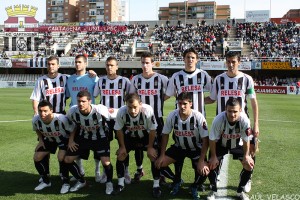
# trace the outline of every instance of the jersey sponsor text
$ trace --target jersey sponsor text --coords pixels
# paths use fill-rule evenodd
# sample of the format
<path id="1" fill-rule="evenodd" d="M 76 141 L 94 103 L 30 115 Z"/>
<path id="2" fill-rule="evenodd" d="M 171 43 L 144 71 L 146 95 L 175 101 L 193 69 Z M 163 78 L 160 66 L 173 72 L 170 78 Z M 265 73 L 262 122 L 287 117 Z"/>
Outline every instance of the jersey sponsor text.
<path id="1" fill-rule="evenodd" d="M 61 87 L 57 87 L 55 88 L 47 89 L 46 92 L 46 96 L 49 96 L 55 94 L 60 94 L 65 92 L 65 88 Z"/>
<path id="2" fill-rule="evenodd" d="M 184 92 L 192 92 L 196 91 L 201 92 L 202 91 L 201 86 L 202 85 L 191 85 L 187 86 L 181 86 L 181 91 Z"/>
<path id="3" fill-rule="evenodd" d="M 121 90 L 117 90 L 111 89 L 112 90 L 108 89 L 103 89 L 102 91 L 102 95 L 121 95 L 122 93 L 122 91 Z"/>
<path id="4" fill-rule="evenodd" d="M 221 97 L 232 96 L 238 97 L 242 97 L 242 91 L 240 90 L 229 89 L 227 90 L 222 90 L 220 91 Z"/>
<path id="5" fill-rule="evenodd" d="M 193 131 L 182 131 L 174 130 L 174 134 L 177 136 L 190 137 L 194 137 L 195 135 Z"/>
<path id="6" fill-rule="evenodd" d="M 138 92 L 139 95 L 157 95 L 159 93 L 158 90 L 154 89 L 139 89 Z"/>

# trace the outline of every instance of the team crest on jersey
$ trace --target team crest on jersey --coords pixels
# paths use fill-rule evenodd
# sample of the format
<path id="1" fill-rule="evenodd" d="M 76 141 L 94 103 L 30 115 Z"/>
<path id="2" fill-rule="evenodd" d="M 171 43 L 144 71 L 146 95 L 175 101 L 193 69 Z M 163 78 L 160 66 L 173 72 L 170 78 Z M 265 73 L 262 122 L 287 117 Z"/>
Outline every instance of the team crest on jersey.
<path id="1" fill-rule="evenodd" d="M 73 83 L 77 82 L 75 81 L 77 80 L 73 80 Z"/>
<path id="2" fill-rule="evenodd" d="M 202 127 L 204 130 L 208 130 L 207 125 L 207 123 L 205 122 L 203 122 Z"/>
<path id="3" fill-rule="evenodd" d="M 201 84 L 201 79 L 200 76 L 197 80 L 197 84 Z"/>
<path id="4" fill-rule="evenodd" d="M 239 127 L 235 127 L 235 133 L 240 133 L 240 128 Z"/>
<path id="5" fill-rule="evenodd" d="M 55 125 L 55 130 L 58 131 L 59 131 L 59 125 L 57 125 L 59 124 Z"/>
<path id="6" fill-rule="evenodd" d="M 98 123 L 97 119 L 94 119 L 93 121 L 94 125 L 97 125 Z"/>
<path id="7" fill-rule="evenodd" d="M 174 126 L 174 128 L 178 129 L 178 125 L 177 122 Z"/>
<path id="8" fill-rule="evenodd" d="M 158 82 L 157 80 L 154 82 L 154 86 L 158 86 Z"/>
<path id="9" fill-rule="evenodd" d="M 192 123 L 194 122 L 190 123 L 190 130 L 194 130 L 194 123 Z"/>
<path id="10" fill-rule="evenodd" d="M 122 89 L 122 84 L 121 81 L 118 85 L 118 89 Z"/>
<path id="11" fill-rule="evenodd" d="M 60 80 L 60 86 L 63 87 L 64 87 L 64 83 L 63 80 Z"/>
<path id="12" fill-rule="evenodd" d="M 247 128 L 245 131 L 246 135 L 249 136 L 253 133 L 252 132 L 251 128 Z"/>
<path id="13" fill-rule="evenodd" d="M 144 123 L 143 119 L 140 119 L 139 121 L 139 125 L 144 125 Z"/>
<path id="14" fill-rule="evenodd" d="M 236 89 L 241 90 L 242 88 L 242 83 L 238 83 L 238 88 Z"/>

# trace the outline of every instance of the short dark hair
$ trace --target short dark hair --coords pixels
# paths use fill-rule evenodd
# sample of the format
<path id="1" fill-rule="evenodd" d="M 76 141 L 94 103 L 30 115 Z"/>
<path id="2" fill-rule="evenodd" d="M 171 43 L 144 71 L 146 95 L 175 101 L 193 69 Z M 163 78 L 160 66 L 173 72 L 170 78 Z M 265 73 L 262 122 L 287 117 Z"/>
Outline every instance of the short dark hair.
<path id="1" fill-rule="evenodd" d="M 78 92 L 77 97 L 82 98 L 83 97 L 87 97 L 88 100 L 91 100 L 91 96 L 90 92 L 86 90 L 81 90 L 83 91 Z"/>
<path id="2" fill-rule="evenodd" d="M 58 65 L 59 63 L 59 58 L 56 56 L 51 56 L 47 58 L 47 65 L 49 61 L 56 60 Z"/>
<path id="3" fill-rule="evenodd" d="M 188 53 L 192 53 L 196 54 L 196 56 L 197 60 L 199 58 L 198 53 L 193 47 L 186 49 L 183 54 L 183 58 L 185 58 L 185 57 Z"/>
<path id="4" fill-rule="evenodd" d="M 236 57 L 238 58 L 238 61 L 240 61 L 241 57 L 239 52 L 237 51 L 228 51 L 225 56 L 226 60 L 229 58 Z"/>
<path id="5" fill-rule="evenodd" d="M 141 59 L 144 58 L 149 58 L 147 57 L 151 58 L 151 62 L 153 63 L 154 61 L 153 54 L 149 52 L 143 52 L 141 55 Z"/>
<path id="6" fill-rule="evenodd" d="M 238 98 L 229 98 L 226 103 L 226 108 L 229 106 L 235 106 L 239 105 L 241 108 L 241 100 Z"/>
<path id="7" fill-rule="evenodd" d="M 53 110 L 53 106 L 50 102 L 46 100 L 43 100 L 39 102 L 38 107 L 38 108 L 43 107 L 49 106 L 48 107 L 51 109 L 49 110 Z"/>
<path id="8" fill-rule="evenodd" d="M 179 94 L 177 98 L 177 100 L 189 100 L 187 101 L 192 102 L 192 98 L 193 98 L 191 93 L 189 92 L 183 92 Z"/>
<path id="9" fill-rule="evenodd" d="M 136 99 L 140 104 L 141 101 L 140 96 L 136 93 L 130 93 L 126 95 L 125 98 L 126 103 L 130 103 L 130 104 L 134 102 Z"/>
<path id="10" fill-rule="evenodd" d="M 76 55 L 75 60 L 81 58 L 83 58 L 83 60 L 86 64 L 87 62 L 87 57 L 81 54 L 80 55 Z"/>
<path id="11" fill-rule="evenodd" d="M 118 61 L 117 61 L 116 57 L 112 56 L 109 56 L 106 60 L 106 65 L 107 63 L 107 62 L 111 61 L 115 61 L 116 63 L 116 65 L 118 65 Z"/>

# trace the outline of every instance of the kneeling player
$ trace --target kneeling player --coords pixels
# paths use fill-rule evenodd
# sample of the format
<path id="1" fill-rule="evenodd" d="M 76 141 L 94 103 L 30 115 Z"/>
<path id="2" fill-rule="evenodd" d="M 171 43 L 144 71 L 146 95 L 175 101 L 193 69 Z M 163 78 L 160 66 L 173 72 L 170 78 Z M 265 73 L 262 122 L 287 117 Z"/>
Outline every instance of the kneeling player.
<path id="1" fill-rule="evenodd" d="M 71 134 L 69 139 L 68 148 L 67 154 L 65 158 L 65 162 L 68 163 L 68 169 L 72 174 L 78 181 L 74 186 L 70 188 L 71 192 L 77 191 L 86 185 L 86 182 L 77 165 L 74 161 L 76 159 L 80 156 L 80 158 L 84 159 L 88 159 L 90 150 L 92 150 L 96 156 L 101 161 L 107 175 L 106 188 L 106 194 L 111 194 L 113 191 L 112 176 L 113 178 L 113 168 L 110 161 L 110 147 L 106 132 L 106 121 L 109 120 L 109 113 L 107 107 L 100 104 L 96 105 L 91 104 L 91 94 L 87 91 L 80 91 L 77 95 L 77 105 L 71 107 L 68 113 L 67 117 L 76 123 L 78 129 L 77 134 Z"/>
<path id="2" fill-rule="evenodd" d="M 175 162 L 182 161 L 187 157 L 191 159 L 192 163 L 195 173 L 195 177 L 194 182 L 191 187 L 191 192 L 194 199 L 200 199 L 200 197 L 197 190 L 199 185 L 203 184 L 209 171 L 206 160 L 206 155 L 208 147 L 208 132 L 205 118 L 201 113 L 197 111 L 192 109 L 192 95 L 187 92 L 183 92 L 178 95 L 178 109 L 173 111 L 169 114 L 163 129 L 162 133 L 163 133 L 161 145 L 161 154 L 156 163 L 157 168 L 165 167 Z M 173 129 L 173 138 L 175 143 L 166 151 L 169 135 Z M 180 178 L 175 175 L 174 186 L 178 191 L 181 182 Z"/>
<path id="3" fill-rule="evenodd" d="M 161 197 L 161 190 L 159 185 L 160 171 L 154 167 L 154 162 L 157 157 L 157 145 L 155 141 L 156 139 L 156 130 L 157 126 L 152 107 L 146 104 L 142 104 L 142 103 L 139 97 L 135 92 L 126 96 L 125 100 L 127 105 L 120 108 L 118 111 L 114 128 L 117 132 L 117 135 L 119 143 L 119 148 L 117 152 L 117 163 L 116 165 L 118 177 L 118 184 L 114 192 L 116 194 L 120 193 L 124 188 L 124 170 L 125 162 L 129 152 L 132 150 L 146 150 L 149 158 L 151 162 L 151 166 L 152 174 L 154 180 L 153 189 L 153 197 Z"/>
<path id="4" fill-rule="evenodd" d="M 51 103 L 46 100 L 42 100 L 38 105 L 38 114 L 32 119 L 33 129 L 37 134 L 39 142 L 35 149 L 34 160 L 35 166 L 42 178 L 42 180 L 35 190 L 38 191 L 51 186 L 49 175 L 49 164 L 48 159 L 43 159 L 51 153 L 54 155 L 58 146 L 59 150 L 57 156 L 58 158 L 63 185 L 60 191 L 62 194 L 68 192 L 70 187 L 67 167 L 64 162 L 64 158 L 66 153 L 69 135 L 75 130 L 75 124 L 62 114 L 53 113 L 53 107 Z"/>
<path id="5" fill-rule="evenodd" d="M 241 199 L 249 199 L 247 195 L 243 192 L 243 188 L 251 177 L 251 172 L 254 166 L 254 162 L 250 155 L 249 149 L 250 147 L 250 139 L 251 132 L 250 121 L 246 114 L 242 112 L 241 107 L 241 102 L 236 98 L 230 98 L 226 103 L 226 111 L 223 112 L 217 115 L 213 121 L 211 131 L 209 135 L 210 156 L 209 165 L 211 172 L 209 175 L 212 191 L 208 196 L 209 200 L 215 199 L 215 196 L 217 196 L 217 169 L 220 160 L 222 160 L 223 156 L 229 153 L 233 155 L 233 159 L 239 159 L 243 166 L 240 177 L 240 182 L 237 191 L 237 197 Z"/>

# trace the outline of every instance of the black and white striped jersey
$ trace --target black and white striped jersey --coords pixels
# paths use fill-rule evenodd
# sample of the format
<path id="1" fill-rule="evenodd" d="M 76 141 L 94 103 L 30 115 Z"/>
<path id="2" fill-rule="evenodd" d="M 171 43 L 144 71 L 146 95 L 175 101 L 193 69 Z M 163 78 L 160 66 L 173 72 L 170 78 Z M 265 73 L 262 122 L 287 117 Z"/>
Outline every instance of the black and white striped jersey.
<path id="1" fill-rule="evenodd" d="M 216 114 L 218 114 L 224 111 L 225 111 L 225 107 L 226 103 L 229 98 L 238 98 L 242 104 L 243 111 L 248 115 L 247 101 L 247 97 L 252 98 L 256 98 L 256 95 L 254 89 L 254 83 L 252 77 L 248 75 L 241 72 L 235 77 L 231 78 L 224 72 L 216 77 L 210 93 L 210 98 L 217 101 L 217 110 Z"/>
<path id="2" fill-rule="evenodd" d="M 49 124 L 45 124 L 42 120 L 39 115 L 35 115 L 32 120 L 32 126 L 34 131 L 39 131 L 44 137 L 44 139 L 54 142 L 61 143 L 64 139 L 62 138 L 69 138 L 70 133 L 74 130 L 75 126 L 76 125 L 65 116 L 66 115 L 54 113 L 54 116 L 52 120 Z"/>
<path id="3" fill-rule="evenodd" d="M 140 97 L 142 102 L 149 105 L 153 108 L 155 116 L 158 118 L 163 116 L 164 95 L 166 91 L 168 79 L 167 77 L 158 73 L 156 73 L 150 78 L 144 78 L 141 74 L 134 76 L 132 80 L 131 81 L 130 93 L 134 93 L 136 92 Z"/>
<path id="4" fill-rule="evenodd" d="M 100 104 L 104 105 L 109 108 L 119 108 L 125 105 L 124 98 L 126 94 L 128 94 L 130 87 L 130 82 L 128 78 L 122 76 L 118 76 L 118 77 L 112 80 L 107 77 L 108 76 L 102 76 L 104 77 L 100 77 L 94 88 L 94 97 L 97 97 L 100 93 Z"/>
<path id="5" fill-rule="evenodd" d="M 185 92 L 189 92 L 193 94 L 193 107 L 191 107 L 195 110 L 197 110 L 200 112 L 205 116 L 204 99 L 204 91 L 210 91 L 211 87 L 211 78 L 206 71 L 204 71 L 200 69 L 196 69 L 194 72 L 190 73 L 185 72 L 184 70 L 174 73 L 168 83 L 168 85 L 166 93 L 167 96 L 173 96 L 177 97 L 179 93 Z"/>
<path id="6" fill-rule="evenodd" d="M 124 132 L 125 137 L 132 137 L 139 138 L 148 137 L 151 130 L 156 130 L 157 125 L 152 106 L 143 103 L 139 114 L 135 117 L 131 117 L 127 110 L 127 106 L 125 106 L 121 107 L 118 111 L 114 128 L 116 130 L 123 130 Z"/>
<path id="7" fill-rule="evenodd" d="M 238 146 L 242 146 L 242 139 L 246 142 L 248 142 L 251 136 L 250 137 L 251 133 L 250 121 L 246 114 L 243 112 L 240 113 L 240 117 L 238 121 L 233 125 L 230 125 L 230 124 L 227 119 L 226 112 L 224 111 L 219 114 L 214 118 L 209 136 L 209 140 L 216 141 L 221 140 L 222 146 L 227 148 L 228 149 L 232 149 L 237 147 Z"/>
<path id="8" fill-rule="evenodd" d="M 38 101 L 39 102 L 43 100 L 47 100 L 48 101 L 52 104 L 54 113 L 62 113 L 65 111 L 66 101 L 66 94 L 65 96 L 66 87 L 68 76 L 64 74 L 59 73 L 56 77 L 52 79 L 45 75 L 41 77 L 36 81 L 35 86 L 30 98 L 32 100 Z"/>
<path id="9" fill-rule="evenodd" d="M 68 118 L 72 120 L 76 124 L 78 129 L 80 129 L 79 135 L 83 138 L 91 140 L 98 140 L 98 139 L 106 137 L 106 135 L 105 131 L 107 131 L 107 122 L 110 118 L 109 112 L 107 107 L 101 104 L 97 105 L 92 104 L 91 107 L 91 112 L 86 116 L 81 114 L 79 110 L 77 105 L 74 106 L 70 108 L 69 112 L 67 114 Z"/>
<path id="10" fill-rule="evenodd" d="M 169 134 L 173 131 L 173 137 L 175 144 L 175 146 L 179 147 L 183 149 L 190 150 L 192 151 L 202 147 L 202 142 L 201 138 L 208 137 L 208 133 L 207 124 L 205 118 L 199 111 L 193 110 L 192 111 L 190 115 L 185 121 L 180 118 L 179 109 L 172 111 L 168 116 L 162 132 L 164 133 L 162 134 Z"/>

